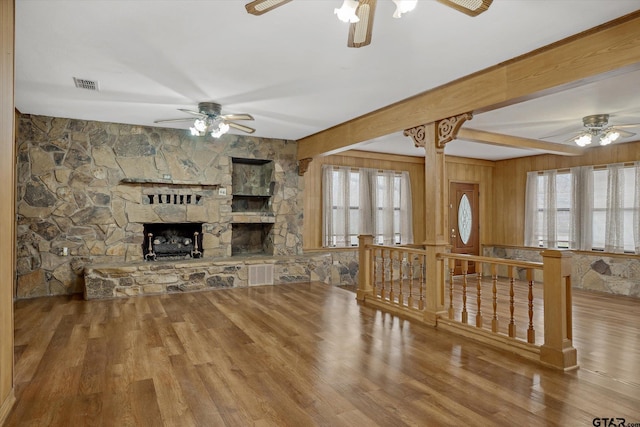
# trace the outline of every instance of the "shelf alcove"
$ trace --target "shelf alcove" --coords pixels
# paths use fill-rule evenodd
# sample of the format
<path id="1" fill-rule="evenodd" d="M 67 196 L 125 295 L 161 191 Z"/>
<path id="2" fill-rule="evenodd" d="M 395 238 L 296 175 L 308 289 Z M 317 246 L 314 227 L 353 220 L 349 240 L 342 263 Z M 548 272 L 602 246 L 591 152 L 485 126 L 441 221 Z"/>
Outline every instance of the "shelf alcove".
<path id="1" fill-rule="evenodd" d="M 231 244 L 232 256 L 252 255 L 256 254 L 267 255 L 273 255 L 273 240 L 271 234 L 274 218 L 271 208 L 271 198 L 275 191 L 274 170 L 274 164 L 273 160 L 259 159 L 232 158 L 232 210 L 235 219 L 232 224 L 232 239 Z"/>

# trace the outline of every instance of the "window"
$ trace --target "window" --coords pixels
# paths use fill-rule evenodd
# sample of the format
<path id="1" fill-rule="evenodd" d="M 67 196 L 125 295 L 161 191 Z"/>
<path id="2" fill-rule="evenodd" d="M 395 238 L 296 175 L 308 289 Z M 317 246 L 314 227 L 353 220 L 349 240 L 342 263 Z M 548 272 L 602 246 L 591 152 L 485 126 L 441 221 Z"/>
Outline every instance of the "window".
<path id="1" fill-rule="evenodd" d="M 356 169 L 324 165 L 323 170 L 323 245 L 329 247 L 358 246 L 358 234 L 373 234 L 375 243 L 386 245 L 412 243 L 411 195 L 408 172 L 384 171 L 364 168 Z"/>
<path id="2" fill-rule="evenodd" d="M 525 228 L 525 245 L 554 248 L 569 248 L 585 250 L 598 250 L 610 252 L 623 252 L 640 253 L 640 161 L 633 165 L 612 164 L 602 168 L 587 167 L 573 168 L 568 172 L 552 171 L 530 172 L 527 177 L 527 184 Z"/>

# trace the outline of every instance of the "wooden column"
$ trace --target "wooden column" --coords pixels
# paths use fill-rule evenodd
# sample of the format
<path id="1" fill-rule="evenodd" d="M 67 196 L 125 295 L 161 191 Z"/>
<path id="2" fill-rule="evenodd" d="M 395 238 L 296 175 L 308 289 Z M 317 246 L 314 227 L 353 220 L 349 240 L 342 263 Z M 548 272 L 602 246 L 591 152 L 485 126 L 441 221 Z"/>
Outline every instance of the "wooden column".
<path id="1" fill-rule="evenodd" d="M 0 0 L 0 183 L 0 253 L 0 425 L 2 425 L 15 400 L 14 394 L 13 365 L 13 301 L 15 277 L 15 218 L 15 163 L 16 157 L 14 131 L 15 120 L 14 97 L 14 0 Z"/>
<path id="2" fill-rule="evenodd" d="M 540 360 L 545 364 L 564 370 L 577 369 L 577 351 L 572 345 L 572 334 L 571 327 L 572 323 L 571 278 L 571 252 L 555 250 L 546 250 L 541 253 L 543 258 L 544 318 L 544 343 L 540 350 Z"/>
<path id="3" fill-rule="evenodd" d="M 446 143 L 454 139 L 457 133 L 464 122 L 473 116 L 469 113 L 465 113 L 457 116 L 405 130 L 404 135 L 412 138 L 416 147 L 423 147 L 425 151 L 425 222 L 426 228 L 425 233 L 426 239 L 424 243 L 426 252 L 426 303 L 424 313 L 424 319 L 426 323 L 435 326 L 439 315 L 445 315 L 444 296 L 444 264 L 436 259 L 436 254 L 447 252 L 449 247 L 448 230 L 448 185 L 447 181 L 444 148 Z"/>
<path id="4" fill-rule="evenodd" d="M 359 301 L 364 301 L 366 295 L 371 295 L 372 293 L 372 255 L 371 251 L 366 249 L 366 245 L 373 245 L 373 235 L 358 235 L 359 245 L 359 275 L 358 288 L 356 298 Z"/>

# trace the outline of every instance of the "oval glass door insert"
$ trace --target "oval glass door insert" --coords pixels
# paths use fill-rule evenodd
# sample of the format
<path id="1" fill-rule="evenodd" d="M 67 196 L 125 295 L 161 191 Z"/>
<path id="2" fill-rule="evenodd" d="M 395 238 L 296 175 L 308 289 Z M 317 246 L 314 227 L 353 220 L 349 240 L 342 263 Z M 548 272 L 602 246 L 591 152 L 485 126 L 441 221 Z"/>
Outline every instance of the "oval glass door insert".
<path id="1" fill-rule="evenodd" d="M 470 203 L 468 198 L 466 194 L 463 194 L 460 200 L 458 212 L 458 227 L 460 239 L 461 239 L 463 244 L 467 244 L 469 240 L 471 234 L 472 218 L 472 211 Z"/>

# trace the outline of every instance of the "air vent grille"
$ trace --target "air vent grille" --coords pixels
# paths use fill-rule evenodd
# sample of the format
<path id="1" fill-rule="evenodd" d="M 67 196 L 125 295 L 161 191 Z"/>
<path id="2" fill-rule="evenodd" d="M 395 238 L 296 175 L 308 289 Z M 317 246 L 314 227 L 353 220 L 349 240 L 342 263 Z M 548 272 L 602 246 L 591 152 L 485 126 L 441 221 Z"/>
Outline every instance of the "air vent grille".
<path id="1" fill-rule="evenodd" d="M 99 91 L 99 86 L 97 81 L 86 79 L 73 77 L 74 83 L 77 88 L 95 91 Z"/>
<path id="2" fill-rule="evenodd" d="M 273 285 L 273 278 L 274 266 L 271 264 L 264 264 L 260 265 L 248 265 L 249 271 L 248 284 L 249 286 L 264 285 Z"/>

